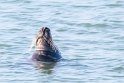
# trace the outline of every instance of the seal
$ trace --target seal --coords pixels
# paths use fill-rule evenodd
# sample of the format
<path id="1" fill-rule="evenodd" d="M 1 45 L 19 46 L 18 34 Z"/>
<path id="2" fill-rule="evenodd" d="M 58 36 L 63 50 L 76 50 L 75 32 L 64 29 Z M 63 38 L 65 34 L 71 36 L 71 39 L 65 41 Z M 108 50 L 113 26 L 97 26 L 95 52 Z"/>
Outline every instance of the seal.
<path id="1" fill-rule="evenodd" d="M 49 62 L 56 62 L 60 61 L 62 57 L 61 54 L 58 49 L 54 44 L 52 38 L 50 29 L 46 27 L 42 27 L 38 32 L 34 41 L 35 52 L 34 53 L 32 57 L 32 60 L 38 61 Z"/>

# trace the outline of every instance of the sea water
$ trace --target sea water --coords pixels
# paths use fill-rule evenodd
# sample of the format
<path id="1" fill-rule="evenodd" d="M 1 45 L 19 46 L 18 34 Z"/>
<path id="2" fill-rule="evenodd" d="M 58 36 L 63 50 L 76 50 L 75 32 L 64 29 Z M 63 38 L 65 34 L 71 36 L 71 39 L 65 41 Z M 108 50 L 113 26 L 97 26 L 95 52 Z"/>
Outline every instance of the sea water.
<path id="1" fill-rule="evenodd" d="M 124 0 L 0 0 L 0 83 L 64 83 L 120 83 L 124 83 Z M 49 63 L 37 65 L 30 61 L 33 51 L 29 52 L 29 48 L 32 40 L 39 29 L 44 26 L 50 28 L 53 38 L 54 42 L 59 49 L 63 57 L 63 60 L 55 64 Z"/>

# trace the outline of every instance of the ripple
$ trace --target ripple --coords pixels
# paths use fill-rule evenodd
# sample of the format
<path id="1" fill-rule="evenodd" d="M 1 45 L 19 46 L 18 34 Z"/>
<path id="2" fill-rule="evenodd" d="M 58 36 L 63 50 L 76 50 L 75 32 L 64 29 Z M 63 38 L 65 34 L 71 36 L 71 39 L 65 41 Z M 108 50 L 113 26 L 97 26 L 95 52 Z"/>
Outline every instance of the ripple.
<path id="1" fill-rule="evenodd" d="M 71 5 L 71 7 L 76 8 L 83 8 L 87 9 L 88 8 L 93 8 L 97 6 L 85 5 Z"/>
<path id="2" fill-rule="evenodd" d="M 0 44 L 1 49 L 2 48 L 5 48 L 12 47 L 12 45 L 8 44 Z"/>
<path id="3" fill-rule="evenodd" d="M 113 7 L 122 7 L 124 5 L 122 4 L 108 4 L 104 6 Z"/>
<path id="4" fill-rule="evenodd" d="M 124 67 L 120 66 L 121 67 L 116 67 L 112 68 L 112 70 L 110 71 L 114 72 L 123 73 L 124 71 Z"/>
<path id="5" fill-rule="evenodd" d="M 110 26 L 110 25 L 100 23 L 96 24 L 86 23 L 81 23 L 83 24 L 79 24 L 84 26 L 87 27 L 98 27 L 100 28 L 105 27 L 103 28 Z"/>
<path id="6" fill-rule="evenodd" d="M 124 69 L 123 65 L 124 43 L 123 45 L 124 40 L 123 31 L 124 31 L 123 24 L 123 1 L 119 0 L 114 1 L 110 0 L 107 1 L 103 0 L 100 2 L 97 0 L 63 0 L 45 0 L 41 1 L 29 0 L 0 0 L 0 33 L 1 37 L 0 46 L 0 83 L 17 83 L 21 81 L 25 83 L 29 82 L 31 83 L 35 83 L 39 82 L 40 83 L 44 82 L 51 83 L 51 82 L 56 83 L 60 83 L 65 82 L 70 83 L 83 83 L 81 82 L 90 83 L 96 83 L 103 82 L 112 83 L 116 82 L 119 83 L 123 83 L 124 73 Z M 50 27 L 54 39 L 61 52 L 64 59 L 60 62 L 56 64 L 34 64 L 30 61 L 25 60 L 31 57 L 32 53 L 27 53 L 27 49 L 31 43 L 32 37 L 34 37 L 35 33 L 40 27 L 44 25 Z"/>
<path id="7" fill-rule="evenodd" d="M 55 31 L 62 32 L 64 32 L 68 30 L 66 29 L 58 29 Z"/>

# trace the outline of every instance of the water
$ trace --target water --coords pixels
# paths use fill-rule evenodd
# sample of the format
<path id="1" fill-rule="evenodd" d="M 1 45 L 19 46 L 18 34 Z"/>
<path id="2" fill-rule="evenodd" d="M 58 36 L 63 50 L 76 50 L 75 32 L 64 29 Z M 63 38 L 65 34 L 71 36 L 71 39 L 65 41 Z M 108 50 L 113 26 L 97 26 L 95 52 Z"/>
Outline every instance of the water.
<path id="1" fill-rule="evenodd" d="M 124 83 L 124 56 L 123 58 L 124 52 L 124 0 L 0 0 L 0 83 L 59 83 L 106 83 Z M 31 43 L 32 38 L 34 37 L 36 33 L 42 26 L 46 26 L 51 29 L 53 38 L 56 44 L 60 50 L 64 59 L 64 60 L 56 64 L 48 63 L 44 65 L 38 64 L 34 64 L 30 59 L 32 52 L 29 53 L 28 49 Z"/>

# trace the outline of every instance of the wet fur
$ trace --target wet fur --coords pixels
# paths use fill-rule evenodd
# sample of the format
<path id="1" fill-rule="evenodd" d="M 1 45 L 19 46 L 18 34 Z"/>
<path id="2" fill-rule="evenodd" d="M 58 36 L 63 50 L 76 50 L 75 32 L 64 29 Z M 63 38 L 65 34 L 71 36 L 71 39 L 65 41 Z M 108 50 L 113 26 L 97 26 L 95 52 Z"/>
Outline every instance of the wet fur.
<path id="1" fill-rule="evenodd" d="M 52 35 L 51 37 L 50 29 L 46 27 L 43 27 L 38 33 L 36 37 L 35 46 L 36 49 L 39 45 L 40 48 L 41 44 L 43 48 L 41 49 L 43 50 L 36 50 L 35 53 L 34 53 L 32 58 L 35 60 L 39 61 L 52 62 L 60 61 L 61 57 L 60 53 L 58 49 L 54 44 L 52 40 Z"/>

